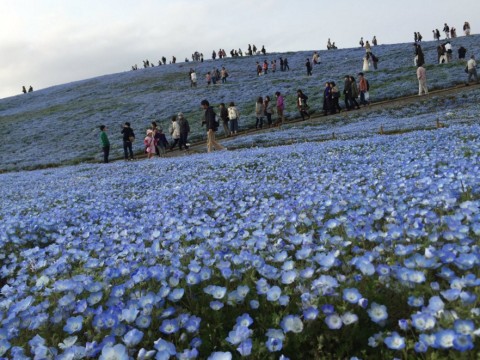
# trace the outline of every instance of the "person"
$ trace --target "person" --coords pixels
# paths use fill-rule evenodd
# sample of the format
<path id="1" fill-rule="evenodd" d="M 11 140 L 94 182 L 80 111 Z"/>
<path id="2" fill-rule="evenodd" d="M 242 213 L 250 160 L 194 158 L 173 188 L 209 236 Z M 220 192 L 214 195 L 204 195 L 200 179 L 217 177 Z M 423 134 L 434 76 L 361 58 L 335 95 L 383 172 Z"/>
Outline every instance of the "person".
<path id="1" fill-rule="evenodd" d="M 262 96 L 258 97 L 255 105 L 256 123 L 255 128 L 258 129 L 260 128 L 261 130 L 263 127 L 263 123 L 265 110 Z"/>
<path id="2" fill-rule="evenodd" d="M 206 77 L 207 85 L 208 87 L 211 83 L 212 79 L 211 73 L 209 72 L 207 72 Z"/>
<path id="3" fill-rule="evenodd" d="M 307 72 L 307 76 L 312 76 L 312 65 L 309 59 L 307 57 L 305 65 L 306 67 Z"/>
<path id="4" fill-rule="evenodd" d="M 444 45 L 441 44 L 437 46 L 437 53 L 438 63 L 441 64 L 447 61 L 447 59 L 445 55 L 445 49 Z"/>
<path id="5" fill-rule="evenodd" d="M 450 37 L 450 29 L 448 25 L 447 24 L 446 22 L 444 25 L 443 32 L 445 33 L 446 39 L 449 39 Z"/>
<path id="6" fill-rule="evenodd" d="M 280 67 L 280 71 L 283 71 L 281 72 L 285 71 L 284 62 L 283 58 L 281 57 L 279 57 Z"/>
<path id="7" fill-rule="evenodd" d="M 469 36 L 470 34 L 470 26 L 469 22 L 465 21 L 464 26 L 463 24 L 463 28 L 465 36 Z"/>
<path id="8" fill-rule="evenodd" d="M 418 41 L 418 37 L 417 32 L 414 32 L 414 42 L 417 43 Z"/>
<path id="9" fill-rule="evenodd" d="M 277 120 L 275 124 L 275 125 L 279 126 L 283 124 L 285 120 L 284 115 L 284 109 L 285 107 L 284 102 L 284 98 L 278 90 L 275 94 L 276 96 L 276 102 L 277 116 Z"/>
<path id="10" fill-rule="evenodd" d="M 225 137 L 229 137 L 230 135 L 229 124 L 229 120 L 228 111 L 224 103 L 221 103 L 219 107 L 220 111 L 220 118 L 221 118 L 224 131 Z"/>
<path id="11" fill-rule="evenodd" d="M 359 42 L 359 44 L 363 49 L 364 45 L 364 41 L 362 36 Z"/>
<path id="12" fill-rule="evenodd" d="M 276 71 L 276 59 L 275 59 L 271 61 L 271 65 L 272 71 L 274 74 Z"/>
<path id="13" fill-rule="evenodd" d="M 339 112 L 341 112 L 341 108 L 339 104 L 340 93 L 339 90 L 334 81 L 331 81 L 330 84 L 331 88 L 332 98 L 333 103 L 332 108 L 334 113 L 338 111 Z"/>
<path id="14" fill-rule="evenodd" d="M 367 80 L 364 75 L 365 74 L 361 72 L 357 75 L 359 75 L 359 82 L 358 87 L 360 94 L 360 104 L 365 106 L 370 104 L 369 103 L 369 92 L 368 94 L 369 88 L 369 84 Z"/>
<path id="15" fill-rule="evenodd" d="M 267 118 L 267 122 L 269 128 L 270 127 L 272 126 L 272 114 L 274 113 L 273 106 L 273 105 L 269 96 L 266 96 L 264 100 L 264 105 L 265 113 L 264 113 Z"/>
<path id="16" fill-rule="evenodd" d="M 160 157 L 159 140 L 160 136 L 159 129 L 158 129 L 156 121 L 152 121 L 151 124 L 151 128 L 153 132 L 154 141 L 155 147 L 155 151 L 156 155 Z"/>
<path id="17" fill-rule="evenodd" d="M 110 144 L 106 131 L 107 131 L 107 127 L 105 125 L 101 125 L 99 126 L 100 130 L 100 139 L 102 147 L 102 149 L 104 157 L 104 163 L 108 163 L 109 162 L 109 158 Z"/>
<path id="18" fill-rule="evenodd" d="M 179 112 L 177 116 L 177 122 L 179 126 L 180 131 L 179 148 L 181 151 L 184 147 L 186 151 L 187 150 L 189 149 L 188 144 L 187 146 L 188 140 L 188 135 L 190 131 L 190 128 L 189 123 L 182 112 Z"/>
<path id="19" fill-rule="evenodd" d="M 376 36 L 373 36 L 372 43 L 374 46 L 377 46 L 378 42 L 377 41 Z"/>
<path id="20" fill-rule="evenodd" d="M 352 85 L 350 81 L 350 79 L 348 75 L 347 74 L 344 78 L 344 87 L 343 91 L 344 97 L 345 106 L 348 112 L 349 111 L 351 110 L 353 106 L 351 98 L 352 96 Z"/>
<path id="21" fill-rule="evenodd" d="M 455 27 L 451 27 L 450 31 L 450 35 L 452 39 L 457 37 L 456 33 L 456 29 Z"/>
<path id="22" fill-rule="evenodd" d="M 22 86 L 22 91 L 25 95 L 27 92 L 27 88 L 26 90 L 25 86 Z"/>
<path id="23" fill-rule="evenodd" d="M 468 73 L 467 86 L 470 82 L 472 77 L 473 77 L 477 84 L 478 82 L 478 76 L 477 74 L 475 57 L 476 56 L 472 55 L 471 56 L 467 63 L 467 69 Z"/>
<path id="24" fill-rule="evenodd" d="M 214 111 L 212 105 L 211 107 L 207 99 L 201 101 L 201 107 L 205 110 L 204 115 L 204 119 L 202 123 L 206 125 L 207 133 L 207 151 L 210 153 L 215 147 L 215 150 L 224 150 L 225 148 L 215 140 L 215 133 L 218 127 L 218 123 L 216 120 L 216 115 Z"/>
<path id="25" fill-rule="evenodd" d="M 190 75 L 191 83 L 191 87 L 196 87 L 197 85 L 197 77 L 196 73 L 194 69 L 191 69 Z"/>
<path id="26" fill-rule="evenodd" d="M 164 157 L 166 153 L 166 148 L 169 144 L 167 139 L 164 133 L 162 128 L 158 128 L 157 131 L 157 135 L 156 133 L 157 138 L 156 145 L 159 151 L 159 157 Z"/>
<path id="27" fill-rule="evenodd" d="M 123 140 L 123 144 L 124 156 L 125 161 L 132 160 L 134 160 L 134 157 L 132 147 L 133 142 L 135 139 L 135 135 L 133 130 L 129 122 L 125 122 L 125 123 L 122 128 L 121 132 Z"/>
<path id="28" fill-rule="evenodd" d="M 359 91 L 354 77 L 353 76 L 349 76 L 349 77 L 351 84 L 351 97 L 352 107 L 354 103 L 357 109 L 361 108 L 360 107 L 356 99 L 359 97 Z"/>
<path id="29" fill-rule="evenodd" d="M 265 75 L 268 74 L 268 61 L 265 59 L 263 63 L 263 67 L 262 68 Z"/>
<path id="30" fill-rule="evenodd" d="M 297 92 L 297 107 L 303 120 L 305 120 L 305 117 L 310 118 L 308 111 L 309 106 L 307 105 L 308 96 L 303 93 L 302 90 L 298 89 Z"/>
<path id="31" fill-rule="evenodd" d="M 234 102 L 230 102 L 229 104 L 228 111 L 228 115 L 230 127 L 230 134 L 236 135 L 238 131 L 239 112 Z"/>
<path id="32" fill-rule="evenodd" d="M 440 39 L 440 31 L 437 29 L 433 30 L 432 30 L 434 38 L 434 40 L 435 40 L 439 41 Z"/>
<path id="33" fill-rule="evenodd" d="M 256 64 L 256 68 L 257 76 L 263 75 L 262 74 L 262 67 L 257 60 Z"/>
<path id="34" fill-rule="evenodd" d="M 169 151 L 170 149 L 171 152 L 178 143 L 180 148 L 180 127 L 178 121 L 177 123 L 177 118 L 174 114 L 171 119 L 171 124 L 169 128 L 169 132 L 172 137 L 173 142 L 171 145 Z"/>
<path id="35" fill-rule="evenodd" d="M 444 45 L 445 49 L 445 53 L 446 63 L 447 63 L 451 62 L 452 58 L 452 53 L 453 53 L 452 49 L 452 45 L 451 45 L 450 41 L 447 41 Z"/>
<path id="36" fill-rule="evenodd" d="M 284 60 L 284 71 L 290 70 L 288 62 L 288 60 L 286 57 Z"/>
<path id="37" fill-rule="evenodd" d="M 327 116 L 329 111 L 330 113 L 332 110 L 332 96 L 330 82 L 326 82 L 323 94 L 323 106 L 324 116 Z"/>
<path id="38" fill-rule="evenodd" d="M 365 49 L 367 53 L 370 53 L 371 51 L 371 46 L 368 40 L 367 40 L 365 44 Z"/>
<path id="39" fill-rule="evenodd" d="M 426 81 L 427 80 L 426 75 L 426 69 L 422 66 L 424 65 L 419 65 L 417 68 L 417 77 L 419 84 L 419 89 L 418 94 L 420 97 L 423 93 L 427 96 L 428 92 Z"/>
<path id="40" fill-rule="evenodd" d="M 317 51 L 314 51 L 314 53 L 312 57 L 312 61 L 314 65 L 318 64 L 320 63 L 320 59 L 319 55 Z"/>
<path id="41" fill-rule="evenodd" d="M 261 52 L 263 55 L 266 55 L 266 50 L 264 45 L 262 45 Z"/>
<path id="42" fill-rule="evenodd" d="M 458 50 L 458 55 L 460 60 L 464 60 L 466 55 L 467 49 L 465 47 L 461 46 Z"/>
<path id="43" fill-rule="evenodd" d="M 331 43 L 330 38 L 328 38 L 327 46 L 327 50 L 330 50 L 332 48 L 332 44 Z"/>
<path id="44" fill-rule="evenodd" d="M 376 71 L 378 69 L 378 65 L 379 59 L 372 53 L 370 53 L 370 55 L 373 65 L 373 66 Z"/>
<path id="45" fill-rule="evenodd" d="M 362 68 L 364 72 L 366 72 L 370 70 L 370 53 L 367 52 L 363 58 L 363 66 Z"/>
<path id="46" fill-rule="evenodd" d="M 29 86 L 28 92 L 31 93 L 29 92 L 33 92 L 33 87 L 31 86 Z"/>
<path id="47" fill-rule="evenodd" d="M 415 48 L 415 58 L 414 62 L 416 66 L 420 66 L 424 64 L 425 63 L 424 56 L 421 46 L 417 43 L 414 44 Z"/>
<path id="48" fill-rule="evenodd" d="M 148 159 L 151 159 L 154 155 L 156 151 L 155 148 L 155 141 L 153 133 L 153 130 L 149 129 L 146 132 L 146 136 L 144 140 L 145 149 L 145 153 L 147 154 Z"/>
<path id="49" fill-rule="evenodd" d="M 221 75 L 221 79 L 222 83 L 226 83 L 227 77 L 228 77 L 228 73 L 226 69 L 224 68 L 226 67 L 222 67 L 222 69 L 220 73 Z"/>
<path id="50" fill-rule="evenodd" d="M 417 38 L 418 42 L 421 42 L 423 38 L 420 32 L 417 32 Z"/>

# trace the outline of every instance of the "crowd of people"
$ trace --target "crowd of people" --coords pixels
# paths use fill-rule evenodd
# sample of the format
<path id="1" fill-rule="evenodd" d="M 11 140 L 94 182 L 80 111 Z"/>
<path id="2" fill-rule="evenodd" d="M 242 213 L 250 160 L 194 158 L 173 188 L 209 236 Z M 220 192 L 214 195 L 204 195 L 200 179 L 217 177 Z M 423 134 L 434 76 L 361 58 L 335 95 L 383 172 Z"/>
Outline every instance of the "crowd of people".
<path id="1" fill-rule="evenodd" d="M 25 86 L 22 86 L 22 92 L 25 94 L 28 92 L 28 93 L 33 92 L 33 88 L 31 85 L 28 90 L 27 92 L 27 90 Z"/>
<path id="2" fill-rule="evenodd" d="M 370 104 L 370 85 L 365 74 L 372 68 L 377 69 L 378 58 L 372 53 L 372 46 L 378 45 L 375 35 L 371 43 L 360 38 L 359 45 L 366 50 L 362 62 L 362 72 L 358 72 L 358 81 L 351 75 L 345 75 L 342 91 L 333 80 L 326 82 L 323 91 L 323 115 L 325 116 L 343 111 L 350 111 Z M 167 150 L 172 151 L 178 145 L 179 150 L 189 150 L 188 138 L 190 131 L 190 126 L 183 113 L 172 117 L 169 131 L 171 142 L 153 120 L 144 140 L 145 152 L 148 158 L 165 156 Z M 205 125 L 207 134 L 207 152 L 226 149 L 216 139 L 215 134 L 222 125 L 224 137 L 237 136 L 239 127 L 240 113 L 234 102 L 230 102 L 227 107 L 224 102 L 219 104 L 217 113 L 207 100 L 202 100 L 201 105 L 204 111 L 202 125 Z M 254 105 L 255 113 L 255 129 L 262 129 L 268 127 L 281 126 L 285 121 L 284 113 L 285 105 L 285 98 L 278 90 L 273 101 L 269 95 L 257 97 Z M 414 63 L 419 86 L 418 95 L 428 95 L 427 74 L 425 66 L 425 58 L 421 45 L 423 37 L 419 32 L 414 32 Z M 453 50 L 450 39 L 456 37 L 456 29 L 445 24 L 443 30 L 445 34 L 445 42 L 437 46 L 438 64 L 450 63 L 453 59 Z M 132 160 L 134 155 L 131 147 L 136 137 L 128 122 L 123 125 L 122 129 L 124 156 L 125 160 Z M 298 88 L 296 98 L 296 106 L 302 120 L 309 119 L 311 115 L 309 110 L 308 97 L 302 90 Z M 207 85 L 227 82 L 228 70 L 222 65 L 221 70 L 215 67 L 205 75 Z M 258 76 L 266 75 L 277 70 L 277 59 L 269 60 L 265 59 L 262 63 L 256 60 L 256 72 Z M 475 56 L 471 55 L 466 64 L 465 71 L 468 75 L 466 85 L 470 84 L 472 80 L 478 83 Z M 108 162 L 110 147 L 105 125 L 100 125 L 100 138 L 104 155 L 104 162 Z M 311 76 L 314 64 L 320 64 L 320 55 L 315 51 L 312 56 L 312 60 L 307 58 L 305 64 L 307 76 Z M 265 46 L 258 52 L 256 46 L 248 45 L 247 55 L 261 54 L 266 55 Z M 189 76 L 191 87 L 197 87 L 197 75 L 194 69 L 190 67 Z M 290 70 L 287 58 L 279 57 L 280 72 Z M 462 45 L 458 50 L 458 57 L 459 61 L 465 61 L 467 50 Z M 213 52 L 211 57 L 215 60 L 217 56 L 221 59 L 227 55 L 221 48 L 218 53 Z M 191 56 L 194 61 L 203 61 L 203 54 L 196 52 Z M 463 28 L 466 37 L 470 34 L 470 24 L 466 21 Z M 243 55 L 240 49 L 229 52 L 232 57 Z M 433 30 L 435 39 L 440 40 L 440 33 L 438 29 Z M 335 43 L 331 43 L 329 38 L 327 49 L 335 48 Z M 340 104 L 340 98 L 344 96 L 344 109 Z M 151 66 L 146 59 L 144 67 Z M 162 57 L 162 63 L 166 64 L 166 59 Z"/>

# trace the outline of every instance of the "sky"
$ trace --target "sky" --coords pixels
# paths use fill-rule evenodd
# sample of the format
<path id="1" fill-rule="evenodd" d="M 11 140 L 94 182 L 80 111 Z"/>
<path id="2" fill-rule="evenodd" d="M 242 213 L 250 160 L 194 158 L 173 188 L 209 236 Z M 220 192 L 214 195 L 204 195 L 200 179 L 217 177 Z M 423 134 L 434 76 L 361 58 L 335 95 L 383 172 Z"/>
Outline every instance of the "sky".
<path id="1" fill-rule="evenodd" d="M 457 28 L 457 34 L 461 35 L 464 22 L 469 21 L 474 34 L 480 32 L 480 1 L 466 0 L 359 0 L 339 0 L 333 1 L 315 0 L 78 0 L 0 0 L 0 99 L 20 94 L 22 86 L 32 86 L 34 90 L 108 74 L 129 71 L 134 63 L 142 68 L 144 59 L 157 63 L 164 55 L 169 62 L 174 55 L 180 62 L 196 51 L 203 52 L 205 59 L 209 59 L 213 50 L 224 49 L 228 54 L 231 49 L 247 50 L 248 44 L 254 44 L 260 49 L 263 44 L 268 52 L 312 50 L 324 50 L 329 37 L 339 48 L 356 47 L 361 36 L 370 41 L 374 34 L 380 44 L 407 42 L 413 41 L 413 32 L 419 31 L 425 39 L 432 40 L 432 29 L 437 28 L 441 31 L 445 22 Z"/>

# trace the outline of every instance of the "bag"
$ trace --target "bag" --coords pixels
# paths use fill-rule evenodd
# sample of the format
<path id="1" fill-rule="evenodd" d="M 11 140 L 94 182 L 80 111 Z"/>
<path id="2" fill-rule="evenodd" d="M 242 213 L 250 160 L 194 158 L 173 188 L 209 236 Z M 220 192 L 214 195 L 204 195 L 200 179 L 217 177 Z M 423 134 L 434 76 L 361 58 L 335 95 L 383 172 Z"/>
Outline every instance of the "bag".
<path id="1" fill-rule="evenodd" d="M 464 70 L 466 74 L 467 72 L 468 74 L 468 65 L 467 65 Z"/>
<path id="2" fill-rule="evenodd" d="M 132 144 L 134 142 L 135 138 L 134 136 L 129 136 L 129 140 Z"/>
<path id="3" fill-rule="evenodd" d="M 369 101 L 370 97 L 369 96 L 369 92 L 368 91 L 364 93 L 364 97 L 366 101 Z"/>

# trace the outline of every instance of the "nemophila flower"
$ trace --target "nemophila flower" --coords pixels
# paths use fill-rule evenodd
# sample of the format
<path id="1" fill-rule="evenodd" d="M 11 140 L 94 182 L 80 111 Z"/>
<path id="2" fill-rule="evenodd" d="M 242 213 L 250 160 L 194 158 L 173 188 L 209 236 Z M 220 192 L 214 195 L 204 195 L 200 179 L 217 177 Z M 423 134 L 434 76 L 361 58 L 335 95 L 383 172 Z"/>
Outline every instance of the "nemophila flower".
<path id="1" fill-rule="evenodd" d="M 253 343 L 252 344 L 252 339 L 249 338 L 241 342 L 239 346 L 237 347 L 237 351 L 239 352 L 241 356 L 248 356 L 251 354 Z"/>
<path id="2" fill-rule="evenodd" d="M 126 333 L 123 337 L 124 344 L 128 347 L 133 347 L 135 346 L 143 339 L 144 333 L 134 328 Z"/>
<path id="3" fill-rule="evenodd" d="M 2 339 L 1 341 L 0 339 L 0 356 L 2 356 L 10 349 L 11 345 L 6 339 Z"/>
<path id="4" fill-rule="evenodd" d="M 151 317 L 148 315 L 141 315 L 136 318 L 135 323 L 136 326 L 143 329 L 146 329 L 150 326 L 151 322 Z"/>
<path id="5" fill-rule="evenodd" d="M 404 331 L 408 330 L 409 328 L 409 324 L 408 320 L 404 319 L 400 319 L 398 322 L 399 328 Z"/>
<path id="6" fill-rule="evenodd" d="M 333 314 L 335 312 L 334 307 L 333 305 L 329 304 L 325 304 L 321 306 L 321 308 L 322 312 L 326 315 Z"/>
<path id="7" fill-rule="evenodd" d="M 368 305 L 368 299 L 364 298 L 360 298 L 362 299 L 359 299 L 358 304 L 359 305 L 363 308 L 366 309 Z"/>
<path id="8" fill-rule="evenodd" d="M 176 349 L 175 345 L 170 342 L 167 341 L 160 338 L 154 342 L 154 348 L 157 350 L 156 359 L 160 358 L 161 359 L 169 359 L 171 356 L 176 355 Z"/>
<path id="9" fill-rule="evenodd" d="M 440 286 L 438 282 L 431 282 L 430 285 L 431 289 L 435 291 L 438 291 L 440 288 Z"/>
<path id="10" fill-rule="evenodd" d="M 462 302 L 462 303 L 467 305 L 475 303 L 477 296 L 474 294 L 466 291 L 462 291 L 459 296 Z"/>
<path id="11" fill-rule="evenodd" d="M 260 295 L 266 294 L 267 292 L 270 287 L 266 279 L 262 278 L 258 280 L 257 279 L 256 285 L 257 293 Z"/>
<path id="12" fill-rule="evenodd" d="M 272 337 L 268 338 L 265 344 L 269 352 L 276 352 L 281 350 L 283 346 L 283 340 L 277 338 L 273 338 Z"/>
<path id="13" fill-rule="evenodd" d="M 417 353 L 423 353 L 427 352 L 428 348 L 428 345 L 421 341 L 414 343 L 414 351 Z"/>
<path id="14" fill-rule="evenodd" d="M 216 299 L 222 299 L 225 295 L 227 290 L 226 287 L 217 286 L 211 285 L 210 285 L 205 288 L 204 287 L 204 292 L 211 295 Z"/>
<path id="15" fill-rule="evenodd" d="M 411 317 L 413 327 L 420 331 L 425 331 L 430 330 L 434 328 L 436 324 L 436 320 L 435 317 L 430 314 L 426 313 L 416 313 L 418 314 L 413 314 Z"/>
<path id="16" fill-rule="evenodd" d="M 198 331 L 200 326 L 201 318 L 196 316 L 190 316 L 186 322 L 184 326 L 184 327 L 188 333 L 193 333 Z"/>
<path id="17" fill-rule="evenodd" d="M 348 302 L 353 304 L 357 304 L 358 302 L 362 297 L 359 291 L 355 288 L 348 288 L 343 290 L 343 299 Z"/>
<path id="18" fill-rule="evenodd" d="M 291 270 L 283 273 L 282 274 L 281 280 L 282 284 L 291 284 L 295 281 L 297 274 L 295 270 Z"/>
<path id="19" fill-rule="evenodd" d="M 183 297 L 185 290 L 182 288 L 175 288 L 169 293 L 168 298 L 170 301 L 174 302 L 178 302 Z"/>
<path id="20" fill-rule="evenodd" d="M 457 289 L 447 289 L 449 290 L 441 291 L 440 293 L 444 299 L 450 302 L 453 301 L 457 300 L 459 298 L 461 291 Z"/>
<path id="21" fill-rule="evenodd" d="M 453 348 L 458 351 L 462 352 L 469 351 L 474 349 L 474 345 L 473 341 L 472 336 L 464 334 L 457 334 L 454 339 L 453 342 Z"/>
<path id="22" fill-rule="evenodd" d="M 69 334 L 72 334 L 81 330 L 82 329 L 83 317 L 81 316 L 75 316 L 77 317 L 72 317 L 68 319 L 66 324 L 63 329 L 63 330 Z"/>
<path id="23" fill-rule="evenodd" d="M 341 319 L 344 325 L 350 325 L 358 321 L 358 317 L 356 314 L 349 312 L 345 312 L 341 317 Z"/>
<path id="24" fill-rule="evenodd" d="M 373 347 L 373 348 L 378 347 L 378 346 L 383 340 L 382 334 L 381 333 L 377 333 L 370 337 L 369 336 L 368 342 L 368 346 Z"/>
<path id="25" fill-rule="evenodd" d="M 385 345 L 390 349 L 395 350 L 400 350 L 405 348 L 405 339 L 398 334 L 397 332 L 393 332 L 387 337 L 384 340 Z"/>
<path id="26" fill-rule="evenodd" d="M 282 329 L 285 333 L 290 332 L 299 333 L 303 331 L 303 324 L 300 318 L 300 317 L 293 315 L 286 315 L 282 320 L 280 324 L 282 328 Z"/>
<path id="27" fill-rule="evenodd" d="M 154 350 L 147 351 L 147 350 L 143 348 L 141 349 L 140 349 L 137 355 L 137 360 L 147 360 L 153 358 L 153 356 L 155 356 L 156 351 Z"/>
<path id="28" fill-rule="evenodd" d="M 128 323 L 131 323 L 135 321 L 139 313 L 139 311 L 137 307 L 135 306 L 130 306 L 130 307 L 126 309 L 122 309 L 121 318 L 124 321 Z"/>
<path id="29" fill-rule="evenodd" d="M 409 296 L 407 302 L 409 306 L 414 307 L 420 307 L 424 305 L 424 301 L 423 297 L 419 297 Z"/>
<path id="30" fill-rule="evenodd" d="M 206 359 L 209 360 L 231 360 L 232 358 L 232 354 L 229 352 L 214 352 Z"/>
<path id="31" fill-rule="evenodd" d="M 306 268 L 300 271 L 300 277 L 302 277 L 304 279 L 310 279 L 313 275 L 315 270 L 313 268 L 309 267 Z"/>
<path id="32" fill-rule="evenodd" d="M 259 301 L 255 300 L 251 300 L 249 303 L 249 304 L 252 310 L 253 309 L 258 309 L 260 305 Z"/>
<path id="33" fill-rule="evenodd" d="M 267 292 L 266 294 L 267 296 L 267 300 L 273 302 L 278 301 L 281 295 L 281 291 L 280 287 L 276 286 L 272 286 Z"/>
<path id="34" fill-rule="evenodd" d="M 117 344 L 113 346 L 109 345 L 106 345 L 102 350 L 101 355 L 98 360 L 109 360 L 113 359 L 120 360 L 127 360 L 129 359 L 128 352 L 125 346 L 121 344 Z"/>
<path id="35" fill-rule="evenodd" d="M 245 313 L 244 314 L 236 318 L 236 325 L 241 326 L 249 327 L 253 322 L 253 320 L 249 314 Z"/>
<path id="36" fill-rule="evenodd" d="M 211 301 L 209 305 L 211 309 L 217 311 L 223 308 L 224 306 L 224 304 L 222 302 L 218 301 Z"/>
<path id="37" fill-rule="evenodd" d="M 441 330 L 434 334 L 435 336 L 435 341 L 434 345 L 438 348 L 443 349 L 447 349 L 453 347 L 453 344 L 454 340 L 457 336 L 453 330 L 448 329 L 446 330 Z"/>
<path id="38" fill-rule="evenodd" d="M 283 295 L 278 299 L 278 303 L 282 306 L 286 306 L 288 305 L 290 301 L 290 297 L 287 295 Z"/>
<path id="39" fill-rule="evenodd" d="M 226 339 L 226 341 L 233 345 L 237 345 L 244 341 L 251 336 L 251 335 L 253 331 L 247 327 L 242 325 L 235 325 L 232 331 L 230 331 L 228 336 Z"/>
<path id="40" fill-rule="evenodd" d="M 471 320 L 466 320 L 458 319 L 454 321 L 454 329 L 456 333 L 464 335 L 471 335 L 474 333 L 475 329 L 475 325 L 473 321 Z"/>
<path id="41" fill-rule="evenodd" d="M 160 326 L 159 331 L 167 335 L 172 334 L 178 331 L 179 329 L 178 321 L 175 319 L 165 319 L 167 320 L 163 320 L 161 325 Z"/>
<path id="42" fill-rule="evenodd" d="M 343 323 L 341 318 L 338 314 L 334 313 L 329 315 L 325 318 L 325 322 L 329 329 L 334 330 L 340 329 L 342 327 Z"/>
<path id="43" fill-rule="evenodd" d="M 427 307 L 429 311 L 430 311 L 433 313 L 437 313 L 442 310 L 444 309 L 444 304 L 440 297 L 436 296 L 432 296 L 429 300 L 429 303 Z"/>
<path id="44" fill-rule="evenodd" d="M 303 316 L 305 320 L 315 320 L 318 316 L 319 312 L 318 309 L 315 308 L 310 306 L 310 307 L 307 308 L 303 310 Z"/>
<path id="45" fill-rule="evenodd" d="M 368 311 L 367 311 L 369 316 L 372 321 L 378 324 L 380 324 L 385 320 L 389 317 L 388 316 L 387 309 L 385 305 L 381 305 L 374 302 L 373 302 L 370 307 Z"/>

